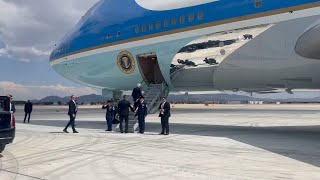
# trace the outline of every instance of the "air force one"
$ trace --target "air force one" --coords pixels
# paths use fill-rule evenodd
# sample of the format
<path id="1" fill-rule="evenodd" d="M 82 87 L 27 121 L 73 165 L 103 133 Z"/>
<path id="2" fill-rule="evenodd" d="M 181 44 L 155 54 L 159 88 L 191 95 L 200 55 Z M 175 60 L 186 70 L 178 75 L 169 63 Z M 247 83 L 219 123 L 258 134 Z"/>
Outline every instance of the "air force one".
<path id="1" fill-rule="evenodd" d="M 295 89 L 320 89 L 320 0 L 314 0 L 101 0 L 85 14 L 72 31 L 66 35 L 50 56 L 50 64 L 59 74 L 72 81 L 89 86 L 103 89 L 104 93 L 114 93 L 124 90 L 130 90 L 138 83 L 142 82 L 148 86 L 159 85 L 168 91 L 201 91 L 224 90 L 264 93 L 270 93 L 280 90 L 285 90 L 290 93 Z"/>

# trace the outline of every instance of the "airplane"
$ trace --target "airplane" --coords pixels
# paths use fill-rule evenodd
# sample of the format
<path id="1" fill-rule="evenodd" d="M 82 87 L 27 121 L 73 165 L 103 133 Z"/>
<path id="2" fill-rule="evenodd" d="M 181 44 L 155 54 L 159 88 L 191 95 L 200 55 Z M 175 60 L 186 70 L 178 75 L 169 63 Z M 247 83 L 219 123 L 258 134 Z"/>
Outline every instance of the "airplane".
<path id="1" fill-rule="evenodd" d="M 90 9 L 54 49 L 50 56 L 50 64 L 55 71 L 71 81 L 88 86 L 103 89 L 103 94 L 116 93 L 131 89 L 141 82 L 147 85 L 159 84 L 171 91 L 239 91 L 263 93 L 272 93 L 282 89 L 291 94 L 293 89 L 320 89 L 320 0 L 312 0 L 194 0 L 101 0 Z"/>

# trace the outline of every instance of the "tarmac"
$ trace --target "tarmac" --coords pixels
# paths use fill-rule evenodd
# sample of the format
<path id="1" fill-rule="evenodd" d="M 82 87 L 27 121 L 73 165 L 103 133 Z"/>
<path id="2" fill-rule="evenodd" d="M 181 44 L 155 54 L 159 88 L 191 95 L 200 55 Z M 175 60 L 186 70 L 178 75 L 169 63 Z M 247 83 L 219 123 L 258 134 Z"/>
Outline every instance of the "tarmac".
<path id="1" fill-rule="evenodd" d="M 0 159 L 0 180 L 31 180 L 38 179 L 63 180 L 75 179 L 79 180 L 130 179 L 157 179 L 161 180 L 182 179 L 237 179 L 241 180 L 262 179 L 320 179 L 320 105 L 300 104 L 302 105 L 216 105 L 212 106 L 198 105 L 174 105 L 170 122 L 170 136 L 158 135 L 161 128 L 157 114 L 147 116 L 146 134 L 122 134 L 114 132 L 106 132 L 105 112 L 97 106 L 80 106 L 76 123 L 79 134 L 62 133 L 62 129 L 68 123 L 67 107 L 55 106 L 47 107 L 35 107 L 30 124 L 22 124 L 24 113 L 21 107 L 17 107 L 16 117 L 18 122 L 15 142 L 7 146 Z"/>

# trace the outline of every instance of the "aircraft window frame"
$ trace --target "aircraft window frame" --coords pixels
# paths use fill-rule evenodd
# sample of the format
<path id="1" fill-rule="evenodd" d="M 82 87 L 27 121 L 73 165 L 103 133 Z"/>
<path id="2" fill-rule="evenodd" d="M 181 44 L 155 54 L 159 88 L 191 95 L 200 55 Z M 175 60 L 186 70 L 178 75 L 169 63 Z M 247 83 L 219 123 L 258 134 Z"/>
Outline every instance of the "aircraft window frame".
<path id="1" fill-rule="evenodd" d="M 170 27 L 169 26 L 169 21 L 168 20 L 164 20 L 164 23 L 163 21 L 164 28 Z"/>
<path id="2" fill-rule="evenodd" d="M 156 23 L 156 29 L 160 29 L 161 27 L 161 22 L 160 21 Z"/>
<path id="3" fill-rule="evenodd" d="M 147 29 L 146 25 L 142 25 L 141 28 L 141 32 L 146 32 L 147 30 Z"/>
<path id="4" fill-rule="evenodd" d="M 121 35 L 120 31 L 118 31 L 117 33 L 117 37 L 118 39 Z"/>
<path id="5" fill-rule="evenodd" d="M 177 23 L 177 18 L 175 17 L 171 19 L 171 25 L 176 25 Z"/>
<path id="6" fill-rule="evenodd" d="M 261 8 L 262 6 L 262 0 L 255 0 L 255 8 Z"/>
<path id="7" fill-rule="evenodd" d="M 180 24 L 185 24 L 185 16 L 181 16 L 180 19 Z"/>
<path id="8" fill-rule="evenodd" d="M 139 33 L 140 31 L 140 27 L 137 25 L 135 28 L 135 33 Z"/>
<path id="9" fill-rule="evenodd" d="M 149 31 L 152 31 L 154 28 L 154 26 L 151 22 L 149 25 Z"/>
<path id="10" fill-rule="evenodd" d="M 198 11 L 198 20 L 203 20 L 204 16 L 204 14 L 201 10 L 199 13 Z"/>
<path id="11" fill-rule="evenodd" d="M 194 14 L 190 14 L 188 17 L 188 21 L 191 22 L 193 22 L 195 19 L 195 15 Z"/>
<path id="12" fill-rule="evenodd" d="M 108 39 L 111 39 L 111 36 L 109 32 L 106 37 L 108 41 Z"/>

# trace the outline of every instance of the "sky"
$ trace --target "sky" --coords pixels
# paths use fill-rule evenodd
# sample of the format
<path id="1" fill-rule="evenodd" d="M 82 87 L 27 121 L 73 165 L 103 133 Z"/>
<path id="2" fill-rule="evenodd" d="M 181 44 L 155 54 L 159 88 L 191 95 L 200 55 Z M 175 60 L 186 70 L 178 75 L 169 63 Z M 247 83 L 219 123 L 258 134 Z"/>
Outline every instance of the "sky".
<path id="1" fill-rule="evenodd" d="M 100 90 L 80 86 L 64 78 L 55 72 L 49 65 L 49 54 L 62 37 L 75 25 L 86 12 L 90 8 L 99 0 L 0 0 L 0 95 L 13 94 L 16 99 L 26 100 L 27 99 L 39 99 L 49 95 L 66 96 L 73 94 L 82 95 L 95 93 L 100 95 Z"/>
<path id="2" fill-rule="evenodd" d="M 100 90 L 81 86 L 67 80 L 55 72 L 49 65 L 49 55 L 55 46 L 64 35 L 72 29 L 72 28 L 81 18 L 98 0 L 0 0 L 0 95 L 10 94 L 14 95 L 15 99 L 23 100 L 32 99 L 40 99 L 49 96 L 70 96 L 72 93 L 78 96 L 89 94 L 101 94 Z M 294 95 L 289 95 L 284 93 L 273 95 L 254 95 L 257 97 L 279 98 L 296 97 L 313 97 L 320 96 L 320 92 L 304 93 L 301 92 Z"/>

